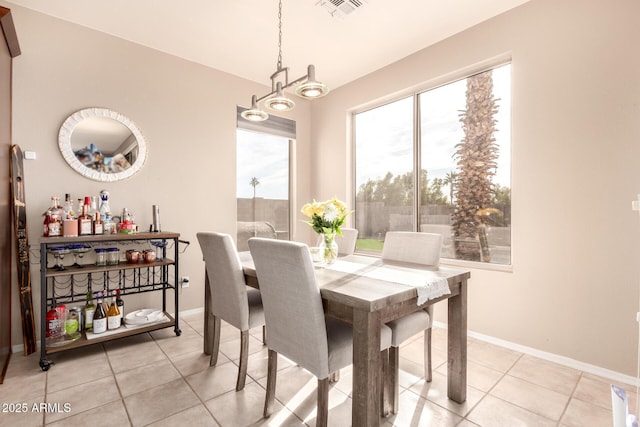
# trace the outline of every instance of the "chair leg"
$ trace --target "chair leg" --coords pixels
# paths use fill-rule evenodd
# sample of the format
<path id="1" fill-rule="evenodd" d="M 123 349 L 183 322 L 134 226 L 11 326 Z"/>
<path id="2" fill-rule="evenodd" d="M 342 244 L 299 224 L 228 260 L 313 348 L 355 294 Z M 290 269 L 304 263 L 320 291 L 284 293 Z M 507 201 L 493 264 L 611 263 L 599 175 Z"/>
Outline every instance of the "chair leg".
<path id="1" fill-rule="evenodd" d="M 428 383 L 432 381 L 432 373 L 431 350 L 431 344 L 432 328 L 427 328 L 424 333 L 424 359 L 425 379 Z"/>
<path id="2" fill-rule="evenodd" d="M 262 339 L 263 345 L 266 345 L 266 325 L 263 325 L 262 328 Z"/>
<path id="3" fill-rule="evenodd" d="M 338 370 L 329 375 L 329 382 L 331 383 L 335 383 L 339 381 L 340 379 L 340 371 Z"/>
<path id="4" fill-rule="evenodd" d="M 318 379 L 317 396 L 317 406 L 316 427 L 326 427 L 328 424 L 328 411 L 329 389 L 329 378 L 322 379 Z"/>
<path id="5" fill-rule="evenodd" d="M 238 366 L 238 381 L 236 381 L 236 391 L 243 390 L 245 381 L 247 378 L 247 364 L 249 357 L 249 331 L 240 331 L 240 366 Z"/>
<path id="6" fill-rule="evenodd" d="M 275 398 L 276 379 L 277 373 L 277 352 L 270 349 L 268 351 L 268 362 L 267 383 L 265 401 L 263 415 L 266 419 L 271 415 Z"/>
<path id="7" fill-rule="evenodd" d="M 388 417 L 390 414 L 390 394 L 391 387 L 393 383 L 392 374 L 390 370 L 389 357 L 389 351 L 390 350 L 386 349 L 381 352 L 382 370 L 380 399 L 381 417 Z"/>
<path id="8" fill-rule="evenodd" d="M 210 366 L 215 366 L 217 363 L 218 355 L 219 351 L 220 339 L 221 319 L 218 316 L 213 316 L 212 334 L 213 334 L 211 345 L 212 349 L 211 350 Z"/>
<path id="9" fill-rule="evenodd" d="M 389 348 L 389 369 L 391 377 L 390 381 L 391 385 L 389 389 L 390 394 L 389 399 L 391 403 L 392 407 L 392 413 L 397 415 L 399 404 L 399 347 L 393 346 Z"/>

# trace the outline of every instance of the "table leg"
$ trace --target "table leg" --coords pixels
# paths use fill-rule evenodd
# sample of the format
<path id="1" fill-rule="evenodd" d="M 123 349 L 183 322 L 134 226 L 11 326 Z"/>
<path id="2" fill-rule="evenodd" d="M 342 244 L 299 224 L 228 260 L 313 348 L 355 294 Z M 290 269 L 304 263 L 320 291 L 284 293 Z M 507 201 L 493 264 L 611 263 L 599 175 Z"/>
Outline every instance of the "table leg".
<path id="1" fill-rule="evenodd" d="M 381 376 L 380 353 L 380 316 L 378 312 L 366 312 L 353 309 L 353 380 L 352 425 L 372 427 L 378 426 L 380 422 L 380 390 Z"/>
<path id="2" fill-rule="evenodd" d="M 205 267 L 204 302 L 204 348 L 203 350 L 206 355 L 211 355 L 213 344 L 212 336 L 213 326 L 213 319 L 209 312 L 211 307 L 209 307 L 211 296 L 210 291 L 209 280 Z"/>
<path id="3" fill-rule="evenodd" d="M 461 283 L 458 295 L 452 297 L 448 299 L 448 378 L 447 393 L 449 398 L 458 403 L 463 403 L 466 399 L 467 371 L 467 282 L 465 278 Z"/>

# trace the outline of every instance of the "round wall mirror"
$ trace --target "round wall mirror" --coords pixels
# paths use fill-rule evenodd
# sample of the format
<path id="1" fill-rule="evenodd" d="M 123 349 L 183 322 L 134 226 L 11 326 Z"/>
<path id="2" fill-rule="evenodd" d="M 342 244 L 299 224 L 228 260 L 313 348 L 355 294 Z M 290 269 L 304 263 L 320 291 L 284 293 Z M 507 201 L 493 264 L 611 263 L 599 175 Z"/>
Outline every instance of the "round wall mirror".
<path id="1" fill-rule="evenodd" d="M 73 169 L 85 177 L 99 181 L 108 182 L 120 180 L 130 177 L 141 169 L 146 159 L 147 153 L 146 141 L 137 127 L 130 119 L 112 110 L 101 108 L 88 108 L 76 112 L 67 118 L 60 128 L 58 141 L 60 150 L 64 158 Z"/>

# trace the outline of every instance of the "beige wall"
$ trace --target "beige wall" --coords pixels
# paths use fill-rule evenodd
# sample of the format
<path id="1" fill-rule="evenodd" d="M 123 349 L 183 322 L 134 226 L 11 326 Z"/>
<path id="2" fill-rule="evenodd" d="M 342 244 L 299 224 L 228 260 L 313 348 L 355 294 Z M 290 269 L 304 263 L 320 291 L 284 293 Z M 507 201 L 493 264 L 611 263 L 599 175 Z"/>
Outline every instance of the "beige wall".
<path id="1" fill-rule="evenodd" d="M 221 231 L 235 235 L 236 202 L 235 187 L 235 123 L 236 105 L 248 106 L 252 93 L 266 93 L 266 87 L 153 50 L 13 5 L 8 5 L 12 10 L 23 54 L 14 61 L 14 117 L 13 140 L 23 149 L 37 152 L 37 160 L 24 162 L 28 211 L 29 240 L 32 247 L 34 306 L 39 308 L 40 292 L 38 240 L 42 231 L 42 213 L 49 204 L 50 196 L 69 192 L 74 196 L 97 195 L 102 188 L 111 192 L 111 208 L 119 212 L 124 206 L 135 214 L 137 222 L 146 228 L 152 222 L 152 204 L 160 205 L 163 230 L 178 232 L 192 244 L 181 257 L 181 275 L 190 275 L 190 287 L 181 291 L 181 311 L 202 307 L 204 266 L 196 235 L 200 230 Z M 101 183 L 84 178 L 67 165 L 58 150 L 57 139 L 59 127 L 68 115 L 85 107 L 103 107 L 115 110 L 127 116 L 135 122 L 147 140 L 149 148 L 148 159 L 142 171 L 133 177 L 117 183 Z M 300 99 L 290 117 L 297 121 L 297 169 L 309 170 L 309 102 Z M 14 346 L 22 343 L 18 300 L 14 291 L 12 342 Z M 143 299 L 128 298 L 129 309 L 159 304 L 159 295 L 145 294 Z M 297 178 L 297 200 L 309 199 L 309 177 L 303 175 Z"/>
<path id="2" fill-rule="evenodd" d="M 421 51 L 335 91 L 312 105 L 313 188 L 314 197 L 338 196 L 354 200 L 349 182 L 351 164 L 347 113 L 410 87 L 428 87 L 480 67 L 493 57 L 512 57 L 513 100 L 512 108 L 513 272 L 472 269 L 469 297 L 469 330 L 629 375 L 635 375 L 638 325 L 635 321 L 639 296 L 640 224 L 637 213 L 631 212 L 631 202 L 640 191 L 640 55 L 636 52 L 640 41 L 640 2 L 632 0 L 605 2 L 598 0 L 536 0 Z M 446 306 L 441 304 L 436 308 L 437 320 L 446 321 Z"/>
<path id="3" fill-rule="evenodd" d="M 496 58 L 512 57 L 513 69 L 512 185 L 513 189 L 513 272 L 502 272 L 472 269 L 469 302 L 469 330 L 630 375 L 635 375 L 639 289 L 640 227 L 637 214 L 630 211 L 630 202 L 640 191 L 640 174 L 636 162 L 640 157 L 640 58 L 635 50 L 640 40 L 640 4 L 635 0 L 536 0 L 475 27 L 339 89 L 312 104 L 300 100 L 292 116 L 298 124 L 295 207 L 309 200 L 334 196 L 352 200 L 348 112 L 413 87 L 426 87 L 472 71 Z M 252 92 L 263 92 L 264 88 L 250 82 L 34 12 L 11 5 L 23 53 L 14 63 L 14 141 L 25 150 L 37 151 L 38 160 L 25 162 L 30 241 L 37 246 L 42 213 L 51 194 L 95 194 L 104 187 L 112 193 L 112 208 L 129 207 L 142 225 L 151 223 L 151 204 L 161 205 L 163 229 L 181 232 L 192 244 L 183 256 L 181 273 L 191 277 L 191 287 L 182 291 L 181 310 L 202 307 L 202 262 L 195 235 L 200 230 L 235 231 L 235 187 L 229 177 L 235 176 L 235 104 L 246 105 Z M 70 113 L 89 106 L 113 108 L 133 119 L 149 141 L 149 159 L 141 173 L 121 183 L 103 184 L 84 179 L 68 167 L 57 150 L 58 127 Z M 21 344 L 19 312 L 14 292 L 13 344 Z M 33 265 L 34 304 L 39 305 L 39 276 L 37 265 Z M 308 240 L 311 233 L 296 220 L 297 240 Z M 446 306 L 437 307 L 437 320 L 445 321 Z"/>

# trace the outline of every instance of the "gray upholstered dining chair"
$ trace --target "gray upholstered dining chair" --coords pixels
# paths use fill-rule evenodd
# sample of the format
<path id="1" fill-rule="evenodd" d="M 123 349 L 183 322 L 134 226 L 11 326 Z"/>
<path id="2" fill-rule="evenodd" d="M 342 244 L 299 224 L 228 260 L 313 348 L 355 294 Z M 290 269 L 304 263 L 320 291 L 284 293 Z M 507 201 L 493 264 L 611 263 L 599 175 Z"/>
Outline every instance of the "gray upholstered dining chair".
<path id="1" fill-rule="evenodd" d="M 198 232 L 197 236 L 204 258 L 210 289 L 211 300 L 209 316 L 213 316 L 214 324 L 213 329 L 213 338 L 210 366 L 216 365 L 219 351 L 221 319 L 241 330 L 241 344 L 239 369 L 236 386 L 236 391 L 243 390 L 245 383 L 247 370 L 249 335 L 249 329 L 263 325 L 263 341 L 265 320 L 260 291 L 247 286 L 244 278 L 244 274 L 236 248 L 231 236 L 227 234 L 208 232 Z"/>
<path id="2" fill-rule="evenodd" d="M 389 399 L 392 406 L 392 413 L 396 414 L 398 410 L 399 376 L 399 348 L 402 343 L 419 332 L 424 331 L 424 358 L 425 380 L 429 383 L 432 379 L 431 352 L 431 335 L 433 319 L 433 305 L 429 305 L 426 309 L 417 311 L 406 316 L 387 323 L 392 331 L 392 345 L 389 351 L 389 367 L 391 374 L 387 379 L 393 383 L 387 385 L 390 394 Z M 436 267 L 439 265 L 440 254 L 442 243 L 442 236 L 438 234 L 415 232 L 386 232 L 382 253 L 382 260 L 389 261 L 405 262 Z"/>
<path id="3" fill-rule="evenodd" d="M 270 416 L 275 396 L 277 365 L 277 355 L 281 354 L 315 375 L 318 379 L 316 426 L 326 426 L 328 419 L 328 404 L 329 378 L 332 373 L 351 364 L 353 348 L 352 326 L 324 314 L 320 290 L 316 282 L 313 264 L 307 245 L 295 242 L 260 238 L 250 238 L 249 244 L 262 294 L 267 330 L 268 363 L 267 386 L 264 411 L 264 417 Z M 386 351 L 391 344 L 391 330 L 382 324 L 381 337 L 381 351 Z"/>
<path id="4" fill-rule="evenodd" d="M 358 234 L 358 230 L 354 228 L 341 228 L 342 236 L 336 234 L 335 241 L 338 246 L 338 255 L 344 256 L 353 254 L 355 251 Z"/>

